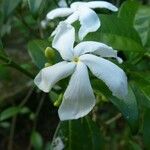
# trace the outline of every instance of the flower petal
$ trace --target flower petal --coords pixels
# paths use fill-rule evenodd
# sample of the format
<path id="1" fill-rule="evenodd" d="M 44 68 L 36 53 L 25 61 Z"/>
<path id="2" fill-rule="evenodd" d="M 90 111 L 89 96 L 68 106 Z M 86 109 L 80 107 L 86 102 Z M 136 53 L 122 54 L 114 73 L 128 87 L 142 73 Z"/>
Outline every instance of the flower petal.
<path id="1" fill-rule="evenodd" d="M 112 11 L 118 11 L 118 8 L 110 3 L 105 1 L 94 1 L 92 2 L 88 2 L 86 5 L 90 8 L 94 8 L 92 9 L 99 8 L 105 8 Z"/>
<path id="2" fill-rule="evenodd" d="M 48 67 L 45 68 L 40 71 L 34 80 L 34 82 L 38 87 L 40 89 L 45 92 L 49 92 L 51 89 L 56 83 L 57 82 L 62 79 L 65 78 L 73 73 L 74 69 L 76 65 L 73 63 L 69 63 L 64 61 L 59 63 L 58 63 L 52 66 Z"/>
<path id="3" fill-rule="evenodd" d="M 127 78 L 123 70 L 116 65 L 111 62 L 107 60 L 93 55 L 87 54 L 80 56 L 80 60 L 87 65 L 93 74 L 98 78 L 104 81 L 105 83 L 109 88 L 112 91 L 113 95 L 119 98 L 125 98 L 128 92 L 127 83 Z"/>
<path id="4" fill-rule="evenodd" d="M 84 6 L 85 8 L 87 3 L 88 2 L 74 2 L 69 6 L 75 11 L 79 9 L 77 8 L 80 8 Z"/>
<path id="5" fill-rule="evenodd" d="M 71 60 L 73 56 L 73 47 L 75 39 L 75 31 L 74 27 L 69 24 L 65 22 L 60 22 L 57 28 L 55 29 L 54 34 L 55 36 L 52 43 L 52 47 L 59 51 L 59 52 L 64 60 Z"/>
<path id="6" fill-rule="evenodd" d="M 60 119 L 60 120 L 64 120 L 77 119 L 86 115 L 91 111 L 95 104 L 95 98 L 90 82 L 86 65 L 85 65 L 81 62 L 80 61 L 77 65 L 76 69 L 72 76 L 69 84 L 65 92 L 63 101 L 58 111 Z"/>
<path id="7" fill-rule="evenodd" d="M 100 21 L 96 13 L 92 10 L 86 7 L 81 7 L 79 10 L 80 16 L 79 14 L 79 19 L 81 26 L 81 28 L 79 30 L 79 39 L 82 40 L 83 40 L 83 39 L 89 32 L 93 32 L 97 31 L 100 26 Z"/>
<path id="8" fill-rule="evenodd" d="M 46 17 L 48 19 L 46 20 L 51 20 L 58 17 L 65 17 L 73 13 L 73 10 L 70 8 L 57 8 L 53 10 L 48 13 Z"/>
<path id="9" fill-rule="evenodd" d="M 100 55 L 102 57 L 110 57 L 115 58 L 120 62 L 121 57 L 120 59 L 117 55 L 117 51 L 115 50 L 113 50 L 113 48 L 106 45 L 106 44 L 98 42 L 90 41 L 84 41 L 86 42 L 82 42 L 77 45 L 74 49 L 75 56 L 79 56 L 84 54 L 87 53 L 95 53 L 93 54 Z"/>
<path id="10" fill-rule="evenodd" d="M 78 20 L 79 16 L 79 15 L 78 11 L 76 11 L 68 17 L 65 21 L 66 22 L 70 24 L 71 24 L 76 21 Z"/>

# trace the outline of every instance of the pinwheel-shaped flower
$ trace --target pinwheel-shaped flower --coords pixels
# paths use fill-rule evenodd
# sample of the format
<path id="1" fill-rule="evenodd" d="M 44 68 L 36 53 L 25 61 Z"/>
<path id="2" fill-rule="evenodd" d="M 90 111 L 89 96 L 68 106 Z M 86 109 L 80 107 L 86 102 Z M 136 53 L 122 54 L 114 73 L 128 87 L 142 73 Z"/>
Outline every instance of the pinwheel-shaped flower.
<path id="1" fill-rule="evenodd" d="M 64 94 L 63 100 L 60 106 L 58 111 L 60 119 L 63 120 L 76 119 L 84 116 L 91 111 L 95 104 L 95 97 L 90 83 L 87 66 L 93 74 L 98 78 L 105 82 L 105 83 L 109 88 L 112 91 L 113 95 L 119 98 L 124 98 L 127 94 L 127 79 L 125 74 L 123 70 L 116 65 L 109 61 L 101 57 L 112 57 L 118 59 L 117 52 L 110 47 L 102 43 L 92 41 L 88 41 L 82 42 L 73 48 L 74 43 L 75 39 L 75 30 L 71 25 L 64 22 L 62 22 L 58 25 L 59 30 L 55 36 L 52 45 L 60 54 L 64 60 L 61 62 L 49 67 L 42 69 L 36 77 L 34 81 L 37 86 L 44 92 L 49 92 L 54 85 L 60 80 L 72 74 L 69 84 Z"/>
<path id="2" fill-rule="evenodd" d="M 100 22 L 99 18 L 95 12 L 91 9 L 100 8 L 104 8 L 108 9 L 112 11 L 116 11 L 118 10 L 117 7 L 116 7 L 110 3 L 103 1 L 95 1 L 91 2 L 75 2 L 71 4 L 70 8 L 58 8 L 51 11 L 47 14 L 47 20 L 51 20 L 57 17 L 64 17 L 69 16 L 65 21 L 71 24 L 76 21 L 79 20 L 81 25 L 81 28 L 79 30 L 79 39 L 82 40 L 89 32 L 93 32 L 97 31 L 97 30 L 100 26 Z"/>

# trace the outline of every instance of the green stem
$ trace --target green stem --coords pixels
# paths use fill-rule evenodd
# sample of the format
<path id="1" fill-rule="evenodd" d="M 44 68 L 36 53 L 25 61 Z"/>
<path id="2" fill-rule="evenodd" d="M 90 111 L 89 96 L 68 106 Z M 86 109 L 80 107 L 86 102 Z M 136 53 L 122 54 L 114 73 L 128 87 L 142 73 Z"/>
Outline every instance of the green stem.
<path id="1" fill-rule="evenodd" d="M 8 64 L 7 65 L 11 67 L 16 69 L 17 70 L 21 72 L 27 76 L 32 79 L 34 79 L 34 75 L 33 75 L 29 72 L 23 68 L 13 61 L 6 57 L 2 55 L 0 55 L 0 59 L 4 62 Z"/>

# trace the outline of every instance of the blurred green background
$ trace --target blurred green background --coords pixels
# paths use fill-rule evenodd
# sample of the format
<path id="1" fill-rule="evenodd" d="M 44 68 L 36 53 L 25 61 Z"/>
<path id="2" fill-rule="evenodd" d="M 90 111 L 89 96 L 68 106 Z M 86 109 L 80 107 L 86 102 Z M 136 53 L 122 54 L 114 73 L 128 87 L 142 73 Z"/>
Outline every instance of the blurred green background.
<path id="1" fill-rule="evenodd" d="M 95 33 L 91 33 L 86 36 L 85 40 L 90 40 L 103 42 L 111 46 L 115 49 L 119 51 L 119 55 L 125 62 L 119 66 L 124 69 L 128 77 L 129 85 L 129 98 L 125 101 L 120 100 L 112 96 L 108 88 L 100 81 L 96 79 L 91 75 L 91 81 L 97 100 L 97 104 L 89 115 L 81 119 L 73 121 L 60 122 L 57 114 L 57 110 L 62 98 L 62 94 L 65 90 L 68 83 L 68 79 L 63 80 L 48 94 L 43 93 L 34 86 L 33 79 L 40 69 L 44 67 L 45 63 L 54 64 L 61 59 L 57 52 L 53 51 L 46 57 L 44 51 L 47 47 L 51 47 L 51 40 L 50 35 L 62 18 L 59 18 L 49 22 L 47 28 L 42 28 L 41 22 L 49 11 L 53 9 L 61 6 L 59 0 L 0 0 L 0 150 L 60 150 L 62 149 L 69 150 L 150 150 L 150 0 L 144 0 L 139 1 L 133 0 L 115 0 L 107 1 L 116 5 L 119 9 L 118 13 L 113 13 L 106 10 L 96 10 L 101 19 L 102 25 L 100 29 Z M 75 0 L 66 0 L 68 6 Z M 78 22 L 73 25 L 78 27 Z"/>

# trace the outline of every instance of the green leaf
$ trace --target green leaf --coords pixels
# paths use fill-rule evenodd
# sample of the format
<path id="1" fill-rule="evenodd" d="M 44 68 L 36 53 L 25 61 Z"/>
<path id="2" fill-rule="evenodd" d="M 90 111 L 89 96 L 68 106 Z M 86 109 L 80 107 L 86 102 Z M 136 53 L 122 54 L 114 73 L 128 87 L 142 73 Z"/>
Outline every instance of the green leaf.
<path id="1" fill-rule="evenodd" d="M 20 112 L 20 107 L 10 107 L 6 109 L 0 113 L 0 121 L 3 121 L 10 118 L 14 116 Z"/>
<path id="2" fill-rule="evenodd" d="M 140 109 L 146 108 L 150 108 L 150 99 L 143 91 L 140 87 L 136 82 L 132 82 L 132 87 L 134 91 L 135 95 L 139 105 Z"/>
<path id="3" fill-rule="evenodd" d="M 92 120 L 87 117 L 77 120 L 61 122 L 57 133 L 55 137 L 52 146 L 54 143 L 55 139 L 59 137 L 63 142 L 65 146 L 65 150 L 88 150 L 86 149 L 94 150 L 98 150 L 103 149 L 103 142 L 104 142 L 101 136 L 99 128 L 96 125 Z"/>
<path id="4" fill-rule="evenodd" d="M 33 15 L 37 15 L 41 6 L 41 5 L 43 1 L 44 0 L 28 0 L 29 7 L 31 12 Z"/>
<path id="5" fill-rule="evenodd" d="M 28 50 L 29 54 L 31 57 L 34 64 L 40 69 L 42 69 L 47 61 L 46 60 L 44 53 L 44 51 L 46 48 L 47 47 L 50 45 L 48 41 L 44 40 L 32 40 L 34 41 L 30 41 L 28 44 Z"/>
<path id="6" fill-rule="evenodd" d="M 42 137 L 37 131 L 33 131 L 31 135 L 31 143 L 35 150 L 42 150 L 43 145 L 43 141 Z"/>
<path id="7" fill-rule="evenodd" d="M 129 86 L 128 90 L 128 94 L 126 99 L 118 99 L 115 97 L 110 98 L 111 102 L 118 108 L 123 115 L 124 117 L 127 121 L 133 133 L 136 133 L 138 129 L 139 121 L 138 123 L 139 119 L 139 115 L 137 103 L 136 98 L 133 91 L 131 87 Z"/>
<path id="8" fill-rule="evenodd" d="M 119 10 L 118 17 L 123 19 L 124 20 L 131 26 L 135 25 L 134 24 L 134 21 L 136 13 L 138 9 L 139 5 L 138 1 L 134 0 L 128 0 L 124 2 L 121 6 Z"/>
<path id="9" fill-rule="evenodd" d="M 133 52 L 138 53 L 136 52 L 141 52 L 145 49 L 143 48 L 141 40 L 138 34 L 135 29 L 128 24 L 129 23 L 122 19 L 124 18 L 118 18 L 114 15 L 102 15 L 100 16 L 102 24 L 100 29 L 97 31 L 93 33 L 89 33 L 85 38 L 85 40 L 89 40 L 101 42 L 105 43 L 111 46 L 115 49 L 119 50 L 123 50 L 125 52 Z"/>
<path id="10" fill-rule="evenodd" d="M 1 39 L 0 40 L 0 55 L 6 55 L 4 49 L 3 50 L 3 45 Z"/>
<path id="11" fill-rule="evenodd" d="M 146 109 L 144 116 L 143 130 L 144 143 L 147 149 L 149 149 L 150 147 L 150 109 Z"/>
<path id="12" fill-rule="evenodd" d="M 144 46 L 148 44 L 149 43 L 148 40 L 150 41 L 149 38 L 150 40 L 150 7 L 146 6 L 140 6 L 135 18 L 135 27 L 139 34 L 141 38 L 142 42 Z M 149 46 L 150 48 L 150 45 Z"/>
<path id="13" fill-rule="evenodd" d="M 142 150 L 140 146 L 136 143 L 132 141 L 129 141 L 129 150 Z"/>
<path id="14" fill-rule="evenodd" d="M 141 95 L 142 93 L 149 102 L 150 102 L 150 72 L 148 71 L 146 72 L 132 72 L 131 75 L 132 78 L 131 78 L 134 82 L 135 80 L 135 85 L 138 87 L 141 92 Z"/>
<path id="15" fill-rule="evenodd" d="M 11 15 L 11 14 L 19 4 L 22 0 L 3 0 L 1 5 L 2 11 L 6 19 L 9 15 Z"/>

